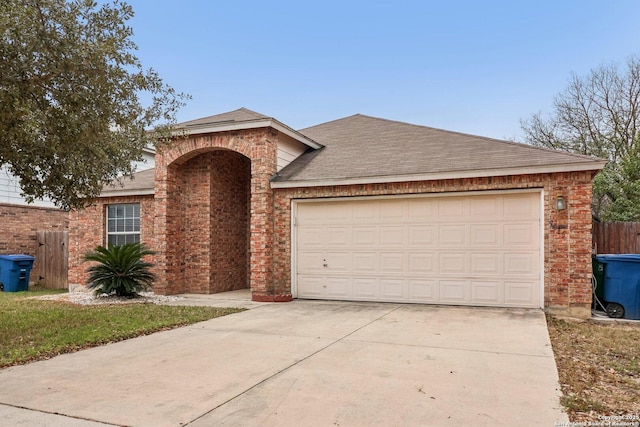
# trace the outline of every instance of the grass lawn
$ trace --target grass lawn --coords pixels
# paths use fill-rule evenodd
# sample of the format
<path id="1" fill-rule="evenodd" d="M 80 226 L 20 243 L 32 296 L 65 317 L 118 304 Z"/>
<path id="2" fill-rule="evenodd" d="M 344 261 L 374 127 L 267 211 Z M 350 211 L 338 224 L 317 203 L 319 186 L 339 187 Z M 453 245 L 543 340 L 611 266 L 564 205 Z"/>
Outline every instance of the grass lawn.
<path id="1" fill-rule="evenodd" d="M 563 396 L 560 401 L 566 409 L 571 422 L 602 423 L 602 416 L 616 416 L 608 420 L 624 423 L 629 422 L 634 425 L 640 421 L 640 324 L 591 321 L 564 320 L 547 315 L 548 327 L 558 369 Z"/>
<path id="2" fill-rule="evenodd" d="M 30 291 L 12 293 L 0 292 L 0 368 L 49 358 L 60 354 L 118 341 L 190 324 L 242 311 L 238 309 L 207 307 L 168 306 L 149 303 L 80 306 L 64 302 L 31 299 L 27 297 L 56 293 L 56 291 Z"/>

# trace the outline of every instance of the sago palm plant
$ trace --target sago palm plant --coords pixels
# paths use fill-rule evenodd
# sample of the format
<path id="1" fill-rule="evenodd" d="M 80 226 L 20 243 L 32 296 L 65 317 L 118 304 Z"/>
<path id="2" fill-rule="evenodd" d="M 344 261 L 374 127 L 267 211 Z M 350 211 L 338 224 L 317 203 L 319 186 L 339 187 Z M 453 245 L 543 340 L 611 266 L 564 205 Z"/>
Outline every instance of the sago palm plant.
<path id="1" fill-rule="evenodd" d="M 88 274 L 87 287 L 97 295 L 105 294 L 109 295 L 114 294 L 118 296 L 132 297 L 151 287 L 156 277 L 151 271 L 152 264 L 143 260 L 144 256 L 156 254 L 155 253 L 139 243 L 120 245 L 110 245 L 106 248 L 99 245 L 95 250 L 85 255 L 84 261 L 92 261 L 97 263 L 87 269 Z"/>

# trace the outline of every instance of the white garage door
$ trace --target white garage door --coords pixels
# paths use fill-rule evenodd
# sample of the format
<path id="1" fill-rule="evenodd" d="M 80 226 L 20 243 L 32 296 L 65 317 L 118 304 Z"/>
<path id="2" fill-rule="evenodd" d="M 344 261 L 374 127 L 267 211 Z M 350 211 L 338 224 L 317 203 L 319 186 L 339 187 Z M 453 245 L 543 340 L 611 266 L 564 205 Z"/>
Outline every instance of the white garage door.
<path id="1" fill-rule="evenodd" d="M 295 204 L 295 233 L 294 292 L 299 298 L 427 303 L 462 305 L 514 307 L 541 307 L 540 250 L 540 192 L 527 192 L 453 196 L 370 199 L 365 198 L 325 201 L 300 201 Z"/>

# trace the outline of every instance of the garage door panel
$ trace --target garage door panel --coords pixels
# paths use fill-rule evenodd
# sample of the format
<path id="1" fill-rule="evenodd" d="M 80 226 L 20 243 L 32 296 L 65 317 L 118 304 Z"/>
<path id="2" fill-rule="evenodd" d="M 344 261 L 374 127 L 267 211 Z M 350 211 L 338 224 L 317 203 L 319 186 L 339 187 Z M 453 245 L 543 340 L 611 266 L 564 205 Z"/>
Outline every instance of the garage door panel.
<path id="1" fill-rule="evenodd" d="M 537 277 L 539 273 L 538 267 L 539 263 L 539 254 L 534 252 L 528 252 L 524 253 L 508 253 L 504 254 L 504 275 L 517 275 L 522 276 Z"/>
<path id="2" fill-rule="evenodd" d="M 468 274 L 467 261 L 467 254 L 464 252 L 457 253 L 440 253 L 439 255 L 438 272 L 444 275 L 461 275 Z"/>
<path id="3" fill-rule="evenodd" d="M 363 300 L 365 299 L 370 300 L 374 300 L 379 299 L 379 279 L 372 277 L 358 277 L 353 280 L 353 296 L 358 299 Z"/>
<path id="4" fill-rule="evenodd" d="M 319 223 L 325 223 L 325 207 L 321 205 L 301 204 L 297 206 L 298 214 L 298 225 L 303 226 L 313 226 Z"/>
<path id="5" fill-rule="evenodd" d="M 505 303 L 511 305 L 520 306 L 532 300 L 538 299 L 537 287 L 533 281 L 525 282 L 516 282 L 506 281 L 504 286 L 505 294 Z"/>
<path id="6" fill-rule="evenodd" d="M 481 247 L 497 247 L 502 245 L 502 225 L 493 223 L 495 224 L 474 224 L 470 225 L 470 245 L 473 247 L 483 246 Z"/>
<path id="7" fill-rule="evenodd" d="M 298 272 L 302 274 L 309 274 L 313 273 L 315 274 L 322 273 L 323 267 L 323 260 L 325 256 L 324 252 L 316 251 L 300 251 L 297 256 L 298 266 Z"/>
<path id="8" fill-rule="evenodd" d="M 380 271 L 383 273 L 402 273 L 405 271 L 404 258 L 404 253 L 400 252 L 382 252 L 379 254 L 380 258 Z"/>
<path id="9" fill-rule="evenodd" d="M 332 247 L 342 247 L 351 246 L 351 227 L 343 227 L 329 226 L 324 228 L 323 232 L 325 241 L 328 246 Z"/>
<path id="10" fill-rule="evenodd" d="M 342 299 L 347 297 L 352 294 L 351 284 L 351 280 L 349 278 L 339 277 L 327 277 L 324 284 L 325 288 L 324 288 L 326 297 L 336 299 Z"/>
<path id="11" fill-rule="evenodd" d="M 353 206 L 352 213 L 354 221 L 359 223 L 366 222 L 373 222 L 379 220 L 378 210 L 376 201 L 362 201 L 357 203 L 353 202 Z"/>
<path id="12" fill-rule="evenodd" d="M 438 302 L 439 299 L 438 284 L 437 280 L 417 279 L 408 279 L 409 295 L 409 299 L 418 302 Z"/>
<path id="13" fill-rule="evenodd" d="M 494 276 L 502 274 L 502 261 L 503 255 L 500 253 L 490 253 L 485 252 L 481 253 L 470 253 L 470 274 L 475 276 L 477 275 Z"/>
<path id="14" fill-rule="evenodd" d="M 440 280 L 439 285 L 440 300 L 444 302 L 450 302 L 463 303 L 469 301 L 469 290 L 466 281 L 452 280 Z"/>
<path id="15" fill-rule="evenodd" d="M 296 296 L 303 298 L 348 299 L 363 301 L 384 301 L 520 307 L 539 307 L 541 298 L 540 279 L 540 193 L 521 193 L 470 194 L 462 196 L 441 196 L 297 202 L 296 240 L 294 244 L 296 251 Z"/>
<path id="16" fill-rule="evenodd" d="M 407 216 L 408 205 L 406 200 L 384 200 L 379 203 L 379 213 L 381 221 L 386 222 L 392 221 L 397 222 L 402 220 L 406 218 Z"/>
<path id="17" fill-rule="evenodd" d="M 469 200 L 469 215 L 479 221 L 486 220 L 493 221 L 502 219 L 503 214 L 502 203 L 502 199 L 486 197 L 471 197 Z"/>
<path id="18" fill-rule="evenodd" d="M 470 282 L 471 290 L 471 300 L 482 305 L 491 305 L 493 306 L 502 304 L 504 299 L 503 296 L 503 285 L 501 281 L 482 281 L 474 280 Z"/>
<path id="19" fill-rule="evenodd" d="M 342 205 L 335 203 L 328 203 L 324 205 L 325 213 L 324 221 L 329 224 L 343 224 L 347 223 L 351 221 L 353 203 L 347 203 Z"/>
<path id="20" fill-rule="evenodd" d="M 341 273 L 348 272 L 352 271 L 352 256 L 351 252 L 327 252 L 322 264 L 324 270 L 333 273 Z"/>
<path id="21" fill-rule="evenodd" d="M 504 224 L 504 243 L 508 246 L 518 246 L 535 248 L 538 246 L 539 236 L 538 228 L 532 224 L 522 223 L 515 224 Z"/>
<path id="22" fill-rule="evenodd" d="M 371 247 L 371 245 L 377 245 L 378 239 L 378 227 L 374 226 L 355 226 L 352 231 L 352 244 L 357 247 L 362 246 Z"/>
<path id="23" fill-rule="evenodd" d="M 467 226 L 462 224 L 458 225 L 441 225 L 438 229 L 438 247 L 456 247 L 465 246 L 468 244 L 467 235 Z"/>
<path id="24" fill-rule="evenodd" d="M 417 252 L 412 252 L 408 254 L 408 275 L 419 275 L 434 274 L 437 270 L 437 254 L 434 252 L 425 252 L 421 253 Z"/>
<path id="25" fill-rule="evenodd" d="M 406 299 L 407 293 L 405 290 L 405 280 L 399 279 L 380 279 L 381 296 L 383 300 L 392 300 L 397 301 Z"/>
<path id="26" fill-rule="evenodd" d="M 464 198 L 460 197 L 452 197 L 448 198 L 438 198 L 438 215 L 439 219 L 447 221 L 458 220 L 462 220 L 468 218 L 467 211 L 467 202 Z"/>
<path id="27" fill-rule="evenodd" d="M 413 247 L 425 248 L 435 248 L 436 244 L 437 228 L 433 225 L 408 225 L 408 235 L 409 245 Z"/>
<path id="28" fill-rule="evenodd" d="M 353 271 L 359 273 L 368 273 L 377 272 L 380 264 L 378 260 L 378 254 L 375 252 L 352 252 L 352 260 Z"/>
<path id="29" fill-rule="evenodd" d="M 308 248 L 322 248 L 324 245 L 323 229 L 319 227 L 307 227 L 299 229 L 298 242 L 298 250 L 304 250 Z"/>
<path id="30" fill-rule="evenodd" d="M 508 218 L 517 218 L 521 220 L 528 220 L 537 221 L 540 215 L 539 208 L 539 197 L 531 197 L 531 193 L 528 194 L 514 194 L 504 198 L 504 215 Z"/>
<path id="31" fill-rule="evenodd" d="M 323 276 L 309 276 L 305 274 L 298 274 L 298 288 L 304 290 L 303 297 L 308 298 L 321 298 L 325 297 L 324 292 L 324 284 L 326 280 Z"/>
<path id="32" fill-rule="evenodd" d="M 404 246 L 407 244 L 406 233 L 406 228 L 401 226 L 380 226 L 379 230 L 380 232 L 380 247 L 391 247 Z"/>
<path id="33" fill-rule="evenodd" d="M 434 218 L 438 217 L 437 200 L 433 198 L 413 198 L 408 200 L 408 211 L 407 209 L 409 219 L 416 219 L 420 221 L 432 222 Z"/>

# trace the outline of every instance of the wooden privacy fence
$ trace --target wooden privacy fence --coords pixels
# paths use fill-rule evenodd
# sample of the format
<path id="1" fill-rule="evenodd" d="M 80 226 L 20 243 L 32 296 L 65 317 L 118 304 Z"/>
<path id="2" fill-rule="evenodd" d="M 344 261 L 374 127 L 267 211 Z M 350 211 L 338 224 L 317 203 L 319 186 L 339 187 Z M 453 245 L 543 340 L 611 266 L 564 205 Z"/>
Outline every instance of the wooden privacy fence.
<path id="1" fill-rule="evenodd" d="M 41 283 L 45 288 L 54 289 L 63 289 L 68 287 L 68 247 L 69 235 L 68 231 L 36 231 L 37 242 L 36 259 L 35 264 L 30 276 L 30 281 Z"/>
<path id="2" fill-rule="evenodd" d="M 594 248 L 598 254 L 640 254 L 640 222 L 613 222 L 611 223 L 593 223 L 592 231 Z"/>

